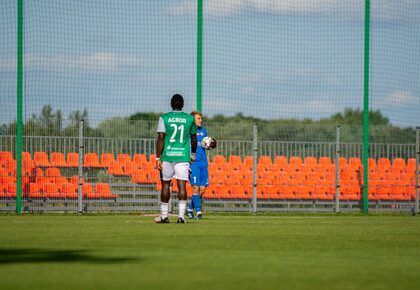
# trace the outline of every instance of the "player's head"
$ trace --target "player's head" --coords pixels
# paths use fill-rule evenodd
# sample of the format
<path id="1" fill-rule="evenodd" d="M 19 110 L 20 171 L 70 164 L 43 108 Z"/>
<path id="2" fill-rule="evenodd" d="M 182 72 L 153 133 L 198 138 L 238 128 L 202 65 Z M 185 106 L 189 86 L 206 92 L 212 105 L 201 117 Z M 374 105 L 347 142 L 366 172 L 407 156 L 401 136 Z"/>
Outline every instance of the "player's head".
<path id="1" fill-rule="evenodd" d="M 201 127 L 203 119 L 202 113 L 197 111 L 193 111 L 192 113 L 191 111 L 191 115 L 194 117 L 195 123 L 197 127 Z"/>
<path id="2" fill-rule="evenodd" d="M 183 97 L 179 94 L 175 94 L 171 99 L 171 106 L 173 110 L 182 110 L 184 105 L 184 101 Z"/>

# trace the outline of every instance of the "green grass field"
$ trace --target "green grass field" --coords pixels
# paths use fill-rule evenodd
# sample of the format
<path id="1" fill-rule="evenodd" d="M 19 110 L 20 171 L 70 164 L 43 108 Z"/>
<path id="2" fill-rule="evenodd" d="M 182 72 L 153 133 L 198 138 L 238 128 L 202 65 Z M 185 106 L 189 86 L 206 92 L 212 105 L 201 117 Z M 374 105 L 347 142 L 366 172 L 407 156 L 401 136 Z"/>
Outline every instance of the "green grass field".
<path id="1" fill-rule="evenodd" d="M 129 215 L 70 216 L 66 215 L 33 215 L 25 216 L 3 215 L 0 219 L 0 289 L 155 289 L 266 289 L 420 289 L 420 218 L 411 216 L 291 215 L 263 216 L 211 215 L 204 220 L 191 222 L 185 225 L 175 223 L 159 225 L 152 223 L 152 217 Z"/>

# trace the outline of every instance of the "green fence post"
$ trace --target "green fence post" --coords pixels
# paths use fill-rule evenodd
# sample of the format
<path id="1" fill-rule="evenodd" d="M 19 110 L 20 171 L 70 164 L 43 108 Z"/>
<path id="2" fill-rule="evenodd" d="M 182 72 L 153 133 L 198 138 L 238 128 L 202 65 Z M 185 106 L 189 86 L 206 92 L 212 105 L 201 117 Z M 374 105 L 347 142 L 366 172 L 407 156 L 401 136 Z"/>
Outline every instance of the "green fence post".
<path id="1" fill-rule="evenodd" d="M 202 36 L 203 14 L 203 2 L 202 0 L 198 0 L 197 19 L 197 77 L 196 84 L 197 88 L 196 89 L 197 107 L 197 111 L 202 112 Z"/>
<path id="2" fill-rule="evenodd" d="M 368 172 L 369 144 L 369 58 L 370 50 L 369 46 L 370 42 L 370 0 L 365 0 L 365 22 L 364 57 L 364 122 L 363 120 L 364 126 L 363 138 L 364 140 L 363 144 L 364 148 L 364 177 L 363 200 L 363 212 L 368 215 L 368 187 L 369 189 L 368 180 Z"/>
<path id="3" fill-rule="evenodd" d="M 24 23 L 23 18 L 24 0 L 18 0 L 17 31 L 17 44 L 18 48 L 17 55 L 17 108 L 16 145 L 16 153 L 17 167 L 16 176 L 17 174 L 16 183 L 16 213 L 21 215 L 22 207 L 22 142 L 22 130 L 23 124 L 22 117 L 23 119 L 22 108 L 23 86 L 23 40 L 24 42 L 23 34 L 24 32 L 23 27 Z"/>

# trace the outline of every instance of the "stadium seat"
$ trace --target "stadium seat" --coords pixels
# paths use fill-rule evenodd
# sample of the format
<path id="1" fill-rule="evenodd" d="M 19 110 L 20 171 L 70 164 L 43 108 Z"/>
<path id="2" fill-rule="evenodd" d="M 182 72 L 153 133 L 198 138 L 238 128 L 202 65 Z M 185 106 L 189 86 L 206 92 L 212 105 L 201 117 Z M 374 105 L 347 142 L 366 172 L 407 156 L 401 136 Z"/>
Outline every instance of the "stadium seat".
<path id="1" fill-rule="evenodd" d="M 389 159 L 387 158 L 379 158 L 378 161 L 377 165 L 381 167 L 391 167 L 391 163 Z"/>
<path id="2" fill-rule="evenodd" d="M 70 179 L 70 183 L 74 184 L 74 185 L 78 186 L 79 178 L 76 174 L 75 176 L 71 176 Z M 83 176 L 82 178 L 82 184 L 86 183 L 85 182 L 85 178 Z"/>
<path id="3" fill-rule="evenodd" d="M 356 157 L 353 157 L 349 158 L 349 165 L 353 167 L 354 169 L 359 170 L 362 165 L 361 160 L 361 159 Z"/>
<path id="4" fill-rule="evenodd" d="M 106 183 L 97 183 L 95 186 L 96 197 L 102 198 L 106 198 L 113 197 L 113 193 L 112 195 L 110 188 L 110 185 Z"/>
<path id="5" fill-rule="evenodd" d="M 12 152 L 6 151 L 0 151 L 0 166 L 3 165 L 7 164 L 9 161 L 13 160 L 13 156 Z"/>
<path id="6" fill-rule="evenodd" d="M 274 160 L 274 163 L 279 165 L 282 166 L 286 166 L 288 163 L 287 157 L 283 156 L 276 156 Z"/>
<path id="7" fill-rule="evenodd" d="M 117 161 L 122 165 L 123 169 L 124 175 L 130 175 L 133 171 L 135 167 L 135 163 L 132 162 L 130 155 L 126 154 L 119 154 L 117 158 Z"/>
<path id="8" fill-rule="evenodd" d="M 27 189 L 26 191 L 30 198 L 37 198 L 41 197 L 40 187 L 39 184 L 34 183 L 30 183 L 27 185 Z"/>
<path id="9" fill-rule="evenodd" d="M 101 167 L 109 167 L 112 162 L 115 162 L 115 159 L 113 154 L 109 153 L 104 153 L 101 155 L 100 162 Z"/>
<path id="10" fill-rule="evenodd" d="M 128 161 L 130 162 L 126 162 L 122 164 L 124 173 L 126 175 L 132 175 L 133 172 L 138 168 L 136 163 L 132 161 Z"/>
<path id="11" fill-rule="evenodd" d="M 237 156 L 231 155 L 228 160 L 228 164 L 232 169 L 233 170 L 241 170 L 242 166 L 242 161 L 240 156 Z"/>
<path id="12" fill-rule="evenodd" d="M 54 183 L 59 185 L 62 184 L 67 183 L 69 182 L 67 178 L 64 176 L 57 176 L 59 177 L 55 177 L 54 180 L 55 180 Z"/>
<path id="13" fill-rule="evenodd" d="M 22 154 L 22 158 L 23 162 L 25 160 L 32 160 L 31 156 L 32 155 L 28 152 L 23 151 Z"/>
<path id="14" fill-rule="evenodd" d="M 99 162 L 99 158 L 97 154 L 95 153 L 86 153 L 84 156 L 84 167 L 97 168 L 101 167 L 100 163 Z"/>
<path id="15" fill-rule="evenodd" d="M 130 162 L 132 161 L 130 155 L 128 154 L 118 154 L 117 159 L 117 161 L 121 163 L 122 164 L 126 164 L 124 163 Z"/>
<path id="16" fill-rule="evenodd" d="M 416 166 L 416 159 L 414 158 L 409 158 L 407 162 L 407 164 L 406 171 L 415 172 Z M 419 168 L 420 170 L 420 166 L 419 164 Z"/>
<path id="17" fill-rule="evenodd" d="M 9 174 L 14 176 L 16 175 L 17 165 L 17 161 L 15 160 L 10 160 L 5 166 L 5 167 L 7 170 Z"/>
<path id="18" fill-rule="evenodd" d="M 45 174 L 46 172 L 46 177 L 57 177 L 61 176 L 60 170 L 59 169 L 55 167 L 50 167 L 52 168 L 47 168 Z"/>
<path id="19" fill-rule="evenodd" d="M 323 166 L 324 167 L 328 167 L 332 165 L 331 158 L 329 157 L 320 157 L 319 162 L 319 164 Z"/>
<path id="20" fill-rule="evenodd" d="M 250 156 L 248 155 L 244 157 L 243 164 L 245 168 L 249 168 L 247 167 L 252 168 L 253 166 L 253 160 L 254 160 L 253 156 Z"/>
<path id="21" fill-rule="evenodd" d="M 33 159 L 36 165 L 37 166 L 46 167 L 50 166 L 49 157 L 48 159 L 48 154 L 45 152 L 35 152 L 34 155 L 34 159 Z"/>
<path id="22" fill-rule="evenodd" d="M 69 154 L 68 152 L 66 163 L 68 167 L 78 167 L 79 165 L 79 154 L 75 152 L 70 152 Z"/>
<path id="23" fill-rule="evenodd" d="M 341 168 L 340 177 L 341 179 L 346 180 L 358 180 L 358 174 L 355 168 L 351 165 L 345 165 L 345 166 Z"/>
<path id="24" fill-rule="evenodd" d="M 16 187 L 16 183 L 14 182 L 12 183 L 7 183 L 7 186 L 5 190 L 4 196 L 7 198 L 16 198 L 16 191 L 17 193 Z"/>
<path id="25" fill-rule="evenodd" d="M 62 197 L 69 198 L 76 198 L 78 197 L 77 192 L 78 187 L 75 185 L 71 183 L 64 183 L 62 184 L 61 185 L 61 193 Z"/>
<path id="26" fill-rule="evenodd" d="M 304 164 L 311 166 L 314 166 L 318 164 L 317 159 L 314 157 L 305 157 L 304 160 Z"/>
<path id="27" fill-rule="evenodd" d="M 125 175 L 124 172 L 122 164 L 117 161 L 114 161 L 110 163 L 108 167 L 108 174 L 111 175 Z"/>
<path id="28" fill-rule="evenodd" d="M 291 159 L 290 160 L 289 164 L 294 166 L 298 166 L 302 164 L 302 160 L 301 157 L 297 156 L 293 156 L 289 158 Z"/>
<path id="29" fill-rule="evenodd" d="M 93 198 L 95 197 L 95 193 L 94 193 L 92 184 L 86 183 L 82 185 L 82 190 L 83 196 L 89 198 Z"/>
<path id="30" fill-rule="evenodd" d="M 140 167 L 140 166 L 142 167 L 146 165 L 147 163 L 147 159 L 145 154 L 135 154 L 133 158 L 133 161 L 136 165 Z"/>
<path id="31" fill-rule="evenodd" d="M 136 169 L 131 175 L 131 182 L 136 183 L 148 183 L 148 179 L 147 172 L 145 170 L 141 169 Z"/>
<path id="32" fill-rule="evenodd" d="M 227 164 L 225 156 L 219 155 L 215 155 L 213 159 L 213 161 L 215 164 L 225 166 Z"/>
<path id="33" fill-rule="evenodd" d="M 272 164 L 272 160 L 270 156 L 260 156 L 258 162 L 259 164 L 263 164 L 270 165 Z"/>
<path id="34" fill-rule="evenodd" d="M 46 183 L 41 185 L 43 196 L 50 198 L 57 198 L 61 197 L 60 190 L 59 192 L 59 188 L 56 184 L 52 183 Z"/>
<path id="35" fill-rule="evenodd" d="M 395 158 L 392 163 L 392 167 L 395 167 L 402 168 L 406 167 L 405 160 L 402 158 Z"/>
<path id="36" fill-rule="evenodd" d="M 374 171 L 376 168 L 376 160 L 372 158 L 368 158 L 368 165 L 369 171 Z"/>
<path id="37" fill-rule="evenodd" d="M 50 154 L 52 155 L 51 156 L 50 161 L 51 166 L 58 167 L 66 167 L 67 165 L 65 159 L 64 154 L 60 152 L 54 152 Z"/>

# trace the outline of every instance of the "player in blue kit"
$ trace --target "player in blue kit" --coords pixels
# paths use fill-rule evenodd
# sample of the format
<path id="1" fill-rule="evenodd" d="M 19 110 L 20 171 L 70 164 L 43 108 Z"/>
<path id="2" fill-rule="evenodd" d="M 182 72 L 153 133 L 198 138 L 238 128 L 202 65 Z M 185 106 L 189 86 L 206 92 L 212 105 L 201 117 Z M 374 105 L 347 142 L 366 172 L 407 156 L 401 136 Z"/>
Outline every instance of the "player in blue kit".
<path id="1" fill-rule="evenodd" d="M 207 137 L 207 131 L 202 126 L 202 114 L 197 111 L 193 111 L 191 114 L 194 118 L 195 123 L 197 127 L 197 143 L 196 158 L 194 162 L 190 165 L 190 182 L 192 186 L 192 198 L 187 212 L 187 216 L 191 219 L 195 218 L 194 217 L 194 208 L 197 214 L 197 218 L 201 219 L 202 217 L 201 198 L 205 192 L 206 188 L 209 184 L 208 177 L 208 161 L 206 155 L 205 149 L 202 147 L 201 142 L 204 137 Z"/>

